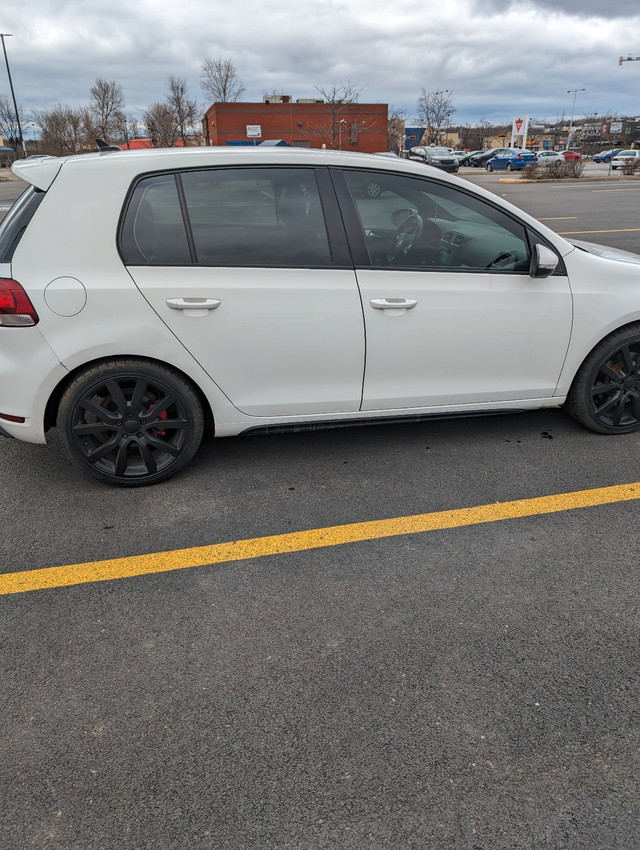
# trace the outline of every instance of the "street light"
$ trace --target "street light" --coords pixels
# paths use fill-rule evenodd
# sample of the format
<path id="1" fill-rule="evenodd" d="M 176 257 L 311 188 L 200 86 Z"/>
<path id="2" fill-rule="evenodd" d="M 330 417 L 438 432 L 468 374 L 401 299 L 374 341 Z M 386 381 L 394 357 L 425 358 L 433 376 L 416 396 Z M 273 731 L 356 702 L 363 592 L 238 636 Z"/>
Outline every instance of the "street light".
<path id="1" fill-rule="evenodd" d="M 342 147 L 342 134 L 343 126 L 347 123 L 346 119 L 339 119 L 338 123 L 339 127 L 339 148 L 341 151 Z"/>
<path id="2" fill-rule="evenodd" d="M 438 144 L 442 143 L 441 142 L 441 129 L 440 124 L 441 116 L 440 112 L 444 105 L 443 99 L 438 104 L 434 104 L 438 126 L 436 127 L 437 139 Z M 433 93 L 434 100 L 440 95 L 445 93 L 449 93 L 450 90 L 447 89 L 443 90 L 438 90 Z"/>
<path id="3" fill-rule="evenodd" d="M 567 94 L 573 92 L 574 97 L 573 98 L 572 110 L 571 115 L 570 124 L 567 143 L 567 148 L 570 148 L 571 139 L 572 135 L 573 121 L 574 116 L 577 92 L 582 91 L 587 91 L 584 87 L 571 90 L 567 90 Z"/>
<path id="4" fill-rule="evenodd" d="M 24 158 L 27 156 L 25 143 L 22 134 L 17 104 L 9 65 L 5 43 L 5 37 L 12 37 L 12 34 L 4 33 L 0 33 L 0 37 L 2 43 L 5 61 L 13 102 L 18 130 L 19 137 L 22 147 Z"/>

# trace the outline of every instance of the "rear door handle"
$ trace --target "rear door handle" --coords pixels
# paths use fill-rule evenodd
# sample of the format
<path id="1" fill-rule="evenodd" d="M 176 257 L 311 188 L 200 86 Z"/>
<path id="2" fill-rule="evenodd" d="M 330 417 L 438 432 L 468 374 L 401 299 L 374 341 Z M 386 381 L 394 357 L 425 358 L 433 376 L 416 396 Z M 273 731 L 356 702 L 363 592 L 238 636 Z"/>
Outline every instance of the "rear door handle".
<path id="1" fill-rule="evenodd" d="M 374 309 L 381 310 L 404 310 L 411 309 L 417 305 L 417 299 L 391 298 L 377 298 L 370 300 L 370 304 Z"/>
<path id="2" fill-rule="evenodd" d="M 218 299 L 208 298 L 184 297 L 186 298 L 171 298 L 166 300 L 168 307 L 175 310 L 213 310 L 218 308 L 222 302 Z"/>

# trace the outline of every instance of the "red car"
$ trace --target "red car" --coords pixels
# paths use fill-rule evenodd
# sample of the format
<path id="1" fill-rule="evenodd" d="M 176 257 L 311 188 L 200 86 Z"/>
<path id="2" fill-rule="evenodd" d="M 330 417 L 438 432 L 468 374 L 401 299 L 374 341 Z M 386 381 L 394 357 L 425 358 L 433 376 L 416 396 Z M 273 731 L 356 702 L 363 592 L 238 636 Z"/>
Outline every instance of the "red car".
<path id="1" fill-rule="evenodd" d="M 563 156 L 565 160 L 577 159 L 581 159 L 581 155 L 579 152 L 571 150 L 565 150 L 558 152 Z"/>

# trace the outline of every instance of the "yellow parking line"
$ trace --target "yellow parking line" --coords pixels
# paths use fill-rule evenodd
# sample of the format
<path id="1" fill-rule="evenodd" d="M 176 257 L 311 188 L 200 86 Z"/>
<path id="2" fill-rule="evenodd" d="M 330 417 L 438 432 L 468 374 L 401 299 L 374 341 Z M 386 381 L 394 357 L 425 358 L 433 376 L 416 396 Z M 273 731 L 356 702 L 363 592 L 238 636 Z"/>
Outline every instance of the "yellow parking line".
<path id="1" fill-rule="evenodd" d="M 598 230 L 573 231 L 567 232 L 558 232 L 558 235 L 567 235 L 590 234 L 619 233 L 624 232 L 640 232 L 640 228 L 630 228 L 626 229 Z"/>
<path id="2" fill-rule="evenodd" d="M 359 523 L 355 523 L 150 554 L 11 573 L 0 574 L 0 595 L 110 580 L 249 559 L 383 538 L 440 530 L 640 499 L 640 482 L 628 484 L 479 506 Z"/>

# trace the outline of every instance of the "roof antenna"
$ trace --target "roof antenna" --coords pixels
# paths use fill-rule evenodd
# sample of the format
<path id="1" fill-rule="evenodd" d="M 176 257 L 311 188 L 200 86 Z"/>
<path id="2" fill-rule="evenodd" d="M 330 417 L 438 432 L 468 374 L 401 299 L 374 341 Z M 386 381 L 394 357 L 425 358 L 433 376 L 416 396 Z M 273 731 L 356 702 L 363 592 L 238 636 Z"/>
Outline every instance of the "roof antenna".
<path id="1" fill-rule="evenodd" d="M 100 153 L 108 153 L 117 151 L 121 151 L 120 147 L 116 145 L 109 144 L 100 138 L 96 138 L 95 141 Z"/>

